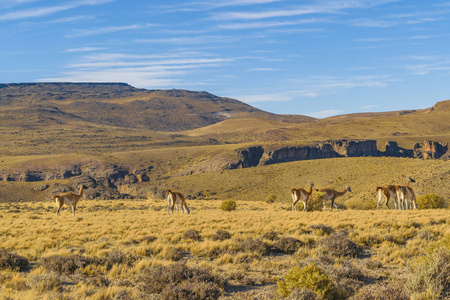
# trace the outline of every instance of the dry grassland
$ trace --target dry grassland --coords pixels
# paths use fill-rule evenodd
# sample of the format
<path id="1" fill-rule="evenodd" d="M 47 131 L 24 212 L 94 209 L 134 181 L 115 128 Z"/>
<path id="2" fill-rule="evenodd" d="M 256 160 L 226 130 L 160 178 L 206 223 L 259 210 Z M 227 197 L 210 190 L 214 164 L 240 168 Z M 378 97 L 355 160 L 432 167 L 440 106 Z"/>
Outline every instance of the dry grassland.
<path id="1" fill-rule="evenodd" d="M 295 212 L 289 211 L 290 204 L 275 203 L 269 204 L 258 201 L 237 201 L 237 211 L 226 212 L 219 209 L 221 201 L 188 201 L 192 214 L 168 215 L 165 201 L 148 199 L 139 201 L 81 201 L 75 218 L 65 209 L 60 217 L 56 217 L 54 204 L 50 202 L 14 204 L 1 204 L 0 209 L 0 248 L 28 259 L 30 265 L 22 271 L 4 269 L 0 271 L 0 299 L 160 299 L 155 295 L 151 296 L 148 288 L 161 284 L 145 274 L 152 274 L 160 266 L 160 278 L 165 278 L 164 267 L 183 263 L 191 270 L 203 269 L 216 280 L 205 287 L 197 282 L 197 294 L 189 294 L 173 287 L 158 293 L 168 299 L 182 295 L 188 298 L 196 298 L 249 299 L 271 299 L 279 297 L 276 284 L 293 267 L 302 267 L 312 263 L 322 269 L 335 285 L 335 298 L 346 298 L 362 299 L 371 293 L 379 296 L 391 288 L 398 287 L 407 295 L 432 295 L 433 291 L 416 291 L 410 287 L 412 274 L 411 263 L 438 250 L 450 251 L 450 218 L 448 210 L 384 211 Z"/>

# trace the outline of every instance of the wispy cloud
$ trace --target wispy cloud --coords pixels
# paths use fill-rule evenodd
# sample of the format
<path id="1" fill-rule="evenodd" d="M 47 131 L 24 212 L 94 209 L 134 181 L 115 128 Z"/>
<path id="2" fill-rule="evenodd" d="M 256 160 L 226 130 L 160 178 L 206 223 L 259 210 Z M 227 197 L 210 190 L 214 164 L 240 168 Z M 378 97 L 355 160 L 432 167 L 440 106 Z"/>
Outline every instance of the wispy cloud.
<path id="1" fill-rule="evenodd" d="M 130 25 L 116 26 L 112 26 L 93 29 L 81 30 L 80 29 L 76 30 L 73 34 L 69 34 L 68 37 L 74 37 L 85 36 L 96 35 L 112 33 L 122 31 L 130 30 L 143 29 L 156 26 L 158 25 L 150 24 L 132 24 Z"/>
<path id="2" fill-rule="evenodd" d="M 286 0 L 232 0 L 228 1 L 201 1 L 185 3 L 178 5 L 166 6 L 162 8 L 171 11 L 204 11 L 233 6 L 244 6 L 253 5 L 266 4 L 285 1 Z"/>
<path id="3" fill-rule="evenodd" d="M 300 20 L 292 21 L 281 21 L 275 22 L 277 21 L 269 22 L 259 22 L 239 23 L 225 24 L 219 25 L 216 27 L 223 29 L 230 29 L 235 30 L 246 29 L 267 28 L 287 26 L 305 24 L 317 23 L 322 22 L 329 22 L 329 19 L 320 19 L 313 18 L 309 19 Z"/>
<path id="4" fill-rule="evenodd" d="M 105 82 L 105 81 L 126 82 L 138 87 L 149 88 L 161 88 L 185 86 L 190 84 L 189 80 L 182 80 L 182 78 L 187 78 L 194 70 L 199 71 L 205 70 L 209 68 L 218 67 L 220 64 L 232 62 L 234 58 L 218 58 L 202 57 L 200 53 L 191 52 L 179 53 L 153 55 L 132 55 L 120 53 L 104 53 L 92 54 L 81 57 L 78 61 L 70 64 L 65 67 L 66 71 L 62 72 L 55 76 L 49 76 L 36 79 L 42 81 Z M 88 50 L 88 48 L 74 48 L 73 51 Z"/>
<path id="5" fill-rule="evenodd" d="M 81 47 L 79 48 L 74 48 L 66 49 L 65 52 L 73 53 L 74 52 L 86 52 L 95 51 L 104 50 L 107 48 L 101 47 Z"/>
<path id="6" fill-rule="evenodd" d="M 227 43 L 234 42 L 243 38 L 244 37 L 238 36 L 187 36 L 185 37 L 159 38 L 149 39 L 136 39 L 135 42 L 142 43 L 157 43 L 176 44 L 189 45 L 196 44 Z"/>
<path id="7" fill-rule="evenodd" d="M 252 20 L 281 17 L 289 17 L 313 14 L 324 14 L 339 13 L 343 10 L 355 8 L 373 7 L 387 3 L 400 1 L 396 0 L 360 1 L 357 0 L 353 1 L 341 1 L 336 0 L 332 1 L 322 1 L 312 5 L 307 5 L 296 8 L 288 9 L 269 10 L 256 12 L 219 12 L 211 15 L 211 19 L 218 20 Z"/>
<path id="8" fill-rule="evenodd" d="M 63 5 L 52 6 L 44 7 L 38 7 L 30 9 L 16 11 L 7 13 L 0 15 L 0 21 L 7 21 L 24 19 L 31 18 L 41 17 L 72 9 L 82 6 L 91 5 L 97 5 L 105 3 L 115 1 L 113 0 L 85 0 L 83 1 L 79 1 L 70 3 Z"/>

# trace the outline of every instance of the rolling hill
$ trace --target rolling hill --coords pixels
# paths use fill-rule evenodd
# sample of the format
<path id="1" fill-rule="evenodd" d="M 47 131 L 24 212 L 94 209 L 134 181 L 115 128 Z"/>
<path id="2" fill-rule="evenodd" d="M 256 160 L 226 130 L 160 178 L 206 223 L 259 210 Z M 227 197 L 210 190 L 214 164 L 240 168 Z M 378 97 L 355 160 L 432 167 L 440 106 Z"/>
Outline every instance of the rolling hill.
<path id="1" fill-rule="evenodd" d="M 342 140 L 373 140 L 383 154 L 385 142 L 391 141 L 390 145 L 396 145 L 397 154 L 403 151 L 427 151 L 436 144 L 423 143 L 429 140 L 439 142 L 447 148 L 450 141 L 450 101 L 442 101 L 428 109 L 418 110 L 344 115 L 322 119 L 316 119 L 304 116 L 280 115 L 265 112 L 233 99 L 219 97 L 208 93 L 182 90 L 152 90 L 138 89 L 122 83 L 13 83 L 0 85 L 0 179 L 0 201 L 28 201 L 37 196 L 36 200 L 48 197 L 49 190 L 38 191 L 44 183 L 52 189 L 57 183 L 73 186 L 82 182 L 91 186 L 91 197 L 122 196 L 145 197 L 150 194 L 160 198 L 166 186 L 174 186 L 189 193 L 192 197 L 240 199 L 245 196 L 249 187 L 258 190 L 259 200 L 272 191 L 283 198 L 286 187 L 314 179 L 309 176 L 288 179 L 278 176 L 286 184 L 268 184 L 277 174 L 290 173 L 289 168 L 299 169 L 299 174 L 314 174 L 317 182 L 326 185 L 342 185 L 345 178 L 355 183 L 359 189 L 352 198 L 371 198 L 372 186 L 364 186 L 364 182 L 396 183 L 412 172 L 419 178 L 433 183 L 423 183 L 423 192 L 436 190 L 448 198 L 450 191 L 439 186 L 447 176 L 447 162 L 434 162 L 441 171 L 422 177 L 422 172 L 430 172 L 427 161 L 405 168 L 406 158 L 391 158 L 393 173 L 385 172 L 387 164 L 380 163 L 381 172 L 364 172 L 373 169 L 382 158 L 371 160 L 348 160 L 349 166 L 355 164 L 361 168 L 356 177 L 347 172 L 340 156 L 350 156 L 335 147 Z M 255 172 L 228 169 L 247 167 L 240 159 L 254 155 L 249 149 L 255 149 L 259 158 L 270 159 L 277 166 L 258 166 Z M 337 154 L 309 156 L 302 156 L 302 151 L 311 145 L 334 147 Z M 298 157 L 323 157 L 331 158 L 314 165 L 295 161 Z M 132 177 L 145 173 L 149 182 L 135 183 Z M 325 168 L 341 168 L 333 177 Z M 360 156 L 377 154 L 373 146 L 369 152 L 362 152 Z M 108 189 L 115 191 L 96 195 L 94 191 Z M 326 151 L 315 146 L 307 151 Z M 315 169 L 320 169 L 325 175 L 316 174 Z M 258 181 L 251 180 L 257 172 Z M 243 175 L 247 180 L 239 180 Z"/>

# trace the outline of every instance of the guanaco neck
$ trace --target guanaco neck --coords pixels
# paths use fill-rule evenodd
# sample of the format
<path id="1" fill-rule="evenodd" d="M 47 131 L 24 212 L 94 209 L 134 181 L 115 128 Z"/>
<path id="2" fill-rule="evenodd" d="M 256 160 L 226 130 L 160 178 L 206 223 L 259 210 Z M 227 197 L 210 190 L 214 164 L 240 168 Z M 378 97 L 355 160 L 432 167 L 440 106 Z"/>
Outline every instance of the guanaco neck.
<path id="1" fill-rule="evenodd" d="M 313 184 L 310 183 L 308 194 L 311 195 L 313 187 Z"/>
<path id="2" fill-rule="evenodd" d="M 345 191 L 340 192 L 336 191 L 337 196 L 339 197 L 344 195 L 345 193 L 346 195 L 347 189 L 343 190 Z"/>
<path id="3" fill-rule="evenodd" d="M 83 186 L 81 186 L 79 190 L 79 193 L 78 194 L 80 197 L 83 196 Z"/>

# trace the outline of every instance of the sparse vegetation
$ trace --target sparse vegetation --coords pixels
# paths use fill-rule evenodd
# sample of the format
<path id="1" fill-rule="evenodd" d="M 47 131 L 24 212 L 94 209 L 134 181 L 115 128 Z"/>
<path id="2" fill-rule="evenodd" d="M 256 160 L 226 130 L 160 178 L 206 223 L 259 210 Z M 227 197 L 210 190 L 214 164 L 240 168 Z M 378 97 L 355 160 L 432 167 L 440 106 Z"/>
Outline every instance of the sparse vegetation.
<path id="1" fill-rule="evenodd" d="M 406 299 L 410 297 L 427 297 L 432 294 L 447 298 L 446 273 L 445 263 L 450 247 L 450 220 L 446 209 L 402 211 L 374 211 L 348 210 L 340 212 L 315 211 L 306 213 L 289 211 L 290 203 L 277 202 L 267 205 L 259 201 L 239 201 L 239 209 L 230 214 L 220 210 L 221 200 L 190 200 L 191 215 L 168 216 L 166 210 L 154 211 L 151 207 L 157 205 L 160 200 L 148 200 L 120 200 L 122 210 L 110 210 L 118 201 L 83 201 L 79 207 L 80 218 L 56 218 L 51 206 L 37 202 L 0 205 L 0 226 L 3 230 L 0 247 L 31 262 L 22 271 L 17 267 L 0 269 L 0 295 L 5 298 L 18 299 L 53 298 L 56 294 L 66 298 L 119 299 L 143 299 L 150 297 L 157 299 L 230 299 L 279 298 L 277 282 L 287 299 L 320 299 L 332 297 L 338 299 Z M 318 285 L 295 285 L 305 276 L 304 283 L 313 278 Z M 411 265 L 405 266 L 405 261 L 412 261 Z M 28 217 L 39 214 L 39 219 Z"/>

